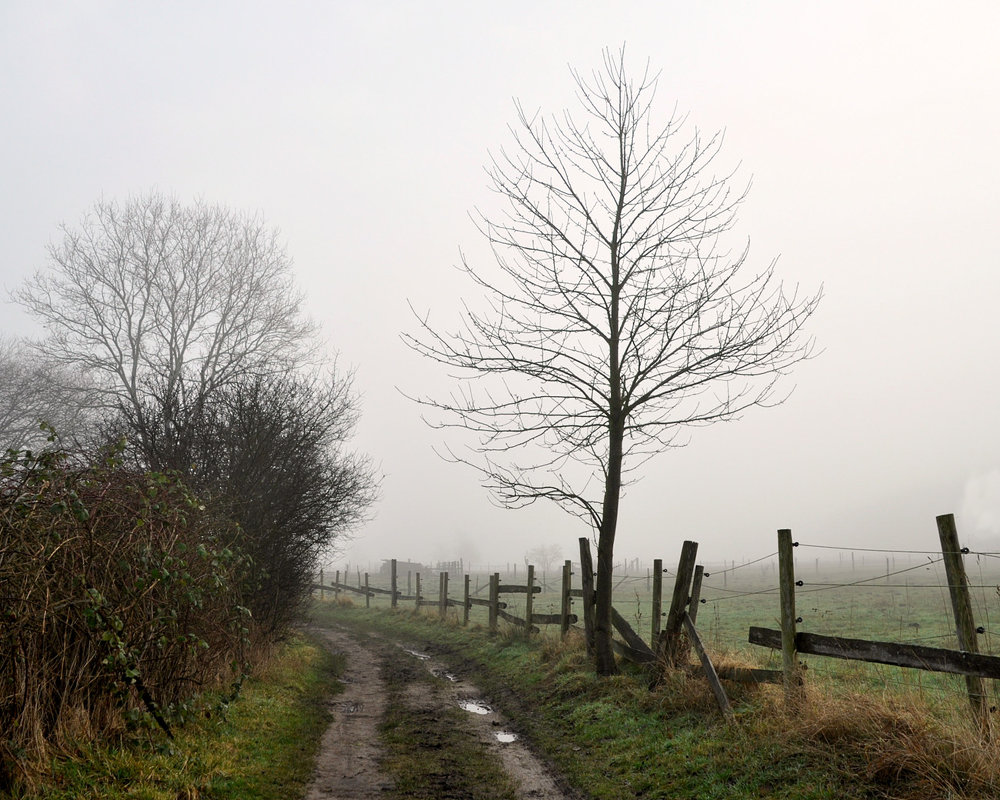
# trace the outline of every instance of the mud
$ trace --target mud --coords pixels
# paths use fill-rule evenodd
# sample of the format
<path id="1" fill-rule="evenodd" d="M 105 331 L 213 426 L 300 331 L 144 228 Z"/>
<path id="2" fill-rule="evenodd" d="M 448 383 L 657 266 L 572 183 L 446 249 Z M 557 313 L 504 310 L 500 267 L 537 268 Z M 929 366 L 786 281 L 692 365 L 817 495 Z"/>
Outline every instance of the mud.
<path id="1" fill-rule="evenodd" d="M 359 639 L 346 631 L 334 628 L 317 628 L 312 631 L 333 651 L 346 656 L 345 691 L 331 702 L 332 722 L 323 739 L 307 800 L 368 800 L 392 794 L 393 784 L 378 766 L 382 755 L 378 737 L 378 725 L 386 706 L 386 686 L 381 675 L 388 674 L 394 682 L 410 673 L 412 679 L 405 682 L 407 705 L 431 718 L 442 713 L 444 708 L 461 708 L 463 703 L 474 704 L 477 710 L 463 716 L 467 735 L 475 737 L 516 783 L 519 797 L 544 800 L 572 800 L 576 795 L 563 789 L 554 770 L 534 753 L 512 725 L 469 680 L 461 663 L 449 663 L 445 654 L 435 652 L 432 646 L 415 647 L 407 643 L 392 642 L 373 635 Z M 433 679 L 412 680 L 419 672 L 429 672 Z M 442 781 L 442 797 L 452 796 Z M 428 740 L 426 747 L 440 746 Z"/>

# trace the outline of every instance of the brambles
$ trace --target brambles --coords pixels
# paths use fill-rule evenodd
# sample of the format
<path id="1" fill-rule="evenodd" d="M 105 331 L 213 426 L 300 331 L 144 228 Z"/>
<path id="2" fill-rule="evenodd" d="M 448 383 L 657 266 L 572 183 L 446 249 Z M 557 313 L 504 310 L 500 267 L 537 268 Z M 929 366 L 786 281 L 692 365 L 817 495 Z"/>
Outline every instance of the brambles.
<path id="1" fill-rule="evenodd" d="M 243 675 L 252 624 L 241 597 L 242 579 L 250 564 L 235 544 L 238 528 L 212 513 L 172 474 L 142 473 L 124 468 L 112 454 L 94 463 L 81 462 L 60 449 L 37 453 L 10 450 L 0 462 L 0 643 L 0 727 L 8 732 L 0 743 L 0 761 L 10 763 L 34 761 L 50 747 L 113 732 L 129 724 L 158 724 L 169 733 L 171 723 L 184 720 L 200 690 Z"/>

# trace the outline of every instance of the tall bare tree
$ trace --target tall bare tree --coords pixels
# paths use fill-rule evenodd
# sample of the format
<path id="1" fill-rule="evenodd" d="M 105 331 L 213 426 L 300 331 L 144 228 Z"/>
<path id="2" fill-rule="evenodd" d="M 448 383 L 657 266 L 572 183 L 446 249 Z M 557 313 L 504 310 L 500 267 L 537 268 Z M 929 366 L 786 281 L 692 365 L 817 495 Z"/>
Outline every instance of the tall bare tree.
<path id="1" fill-rule="evenodd" d="M 257 218 L 200 202 L 187 206 L 153 193 L 121 203 L 99 200 L 77 228 L 62 225 L 63 240 L 49 248 L 50 269 L 37 272 L 13 296 L 46 327 L 48 336 L 37 345 L 44 357 L 83 371 L 96 382 L 100 404 L 110 408 L 123 399 L 140 419 L 150 392 L 156 387 L 164 404 L 171 398 L 205 397 L 236 379 L 283 372 L 305 357 L 314 327 L 301 316 L 301 298 L 292 285 L 289 259 L 276 233 Z"/>
<path id="2" fill-rule="evenodd" d="M 782 401 L 776 393 L 778 378 L 813 350 L 801 331 L 821 298 L 786 292 L 774 274 L 774 263 L 755 271 L 748 266 L 746 246 L 728 251 L 728 236 L 746 189 L 732 186 L 732 175 L 712 173 L 723 137 L 682 134 L 684 120 L 674 116 L 659 126 L 653 104 L 657 79 L 646 70 L 637 81 L 628 76 L 623 51 L 605 52 L 603 68 L 587 79 L 574 71 L 580 117 L 567 112 L 549 119 L 518 106 L 513 147 L 492 158 L 489 173 L 494 191 L 505 201 L 506 212 L 492 218 L 479 214 L 479 229 L 493 250 L 493 267 L 474 265 L 463 257 L 463 270 L 486 295 L 485 311 L 465 307 L 458 332 L 441 332 L 422 317 L 417 331 L 403 338 L 417 352 L 460 371 L 463 387 L 448 398 L 417 398 L 433 411 L 431 424 L 466 428 L 478 435 L 471 453 L 453 456 L 480 469 L 485 484 L 506 507 L 519 507 L 547 497 L 589 521 L 597 535 L 596 668 L 601 675 L 617 671 L 611 646 L 612 567 L 621 492 L 632 471 L 655 453 L 685 443 L 678 437 L 690 426 L 734 419 L 750 407 Z"/>

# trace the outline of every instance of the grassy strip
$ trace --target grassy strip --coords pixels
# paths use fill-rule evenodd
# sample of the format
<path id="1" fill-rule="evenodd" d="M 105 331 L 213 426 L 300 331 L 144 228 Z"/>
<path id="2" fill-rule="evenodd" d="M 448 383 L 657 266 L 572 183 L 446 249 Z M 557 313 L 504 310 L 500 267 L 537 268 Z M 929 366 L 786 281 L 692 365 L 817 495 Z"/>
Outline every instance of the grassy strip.
<path id="1" fill-rule="evenodd" d="M 389 796 L 401 800 L 437 800 L 451 797 L 469 800 L 516 800 L 516 789 L 485 746 L 467 732 L 467 714 L 456 708 L 444 708 L 436 698 L 442 689 L 426 670 L 408 663 L 386 658 L 381 670 L 388 694 L 385 715 L 380 726 L 380 737 L 385 750 L 382 768 L 393 778 L 394 788 Z"/>
<path id="2" fill-rule="evenodd" d="M 336 680 L 344 665 L 322 648 L 302 637 L 296 637 L 281 650 L 261 675 L 246 682 L 240 697 L 226 708 L 219 705 L 176 731 L 173 743 L 155 733 L 137 734 L 115 746 L 92 744 L 71 757 L 54 759 L 50 773 L 39 777 L 32 789 L 14 796 L 28 800 L 192 800 L 199 798 L 217 800 L 284 800 L 302 795 L 309 779 L 320 738 L 330 719 L 323 699 L 339 689 Z"/>
<path id="3" fill-rule="evenodd" d="M 527 640 L 519 633 L 491 639 L 483 630 L 450 627 L 411 612 L 369 611 L 318 603 L 315 618 L 377 629 L 404 640 L 435 643 L 476 670 L 475 680 L 536 747 L 559 768 L 573 786 L 592 798 L 788 798 L 796 800 L 849 800 L 855 798 L 1000 797 L 988 760 L 972 758 L 975 742 L 944 738 L 925 715 L 891 708 L 870 695 L 850 702 L 831 699 L 816 689 L 801 710 L 791 716 L 784 711 L 779 687 L 729 687 L 739 723 L 728 727 L 721 720 L 705 681 L 696 675 L 673 673 L 652 693 L 646 675 L 638 671 L 602 681 L 594 676 L 580 645 L 547 638 Z M 983 755 L 997 754 L 987 746 Z"/>

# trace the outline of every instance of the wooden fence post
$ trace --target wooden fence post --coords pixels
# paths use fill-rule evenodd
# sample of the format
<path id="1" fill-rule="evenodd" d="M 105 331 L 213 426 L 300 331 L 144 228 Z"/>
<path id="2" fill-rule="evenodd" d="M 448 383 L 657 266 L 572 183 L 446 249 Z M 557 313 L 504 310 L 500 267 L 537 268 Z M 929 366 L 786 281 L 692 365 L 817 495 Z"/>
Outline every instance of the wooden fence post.
<path id="1" fill-rule="evenodd" d="M 795 608 L 795 585 L 792 535 L 790 529 L 778 529 L 779 580 L 780 606 L 782 638 L 783 679 L 786 704 L 796 703 L 800 698 L 802 682 L 798 662 L 798 656 L 795 643 L 797 618 Z"/>
<path id="2" fill-rule="evenodd" d="M 499 571 L 490 575 L 489 592 L 489 630 L 491 634 L 495 634 L 497 630 L 497 625 L 499 606 Z"/>
<path id="3" fill-rule="evenodd" d="M 571 585 L 572 563 L 569 559 L 564 562 L 562 573 L 560 624 L 561 636 L 565 637 L 569 630 L 570 624 L 569 618 L 571 611 Z"/>
<path id="4" fill-rule="evenodd" d="M 397 588 L 397 560 L 392 558 L 390 562 L 391 604 L 391 608 L 396 608 L 397 606 L 398 595 Z"/>
<path id="5" fill-rule="evenodd" d="M 415 598 L 415 610 L 419 612 L 421 597 L 421 577 L 419 572 L 415 572 L 415 585 L 416 589 Z"/>
<path id="6" fill-rule="evenodd" d="M 334 592 L 334 598 L 336 601 L 339 597 L 340 589 L 339 591 L 340 577 L 340 572 L 338 569 L 336 572 Z"/>
<path id="7" fill-rule="evenodd" d="M 534 573 L 534 565 L 528 564 L 526 582 L 527 587 L 525 611 L 525 630 L 530 635 L 532 628 Z"/>
<path id="8" fill-rule="evenodd" d="M 594 641 L 595 633 L 594 582 L 594 571 L 589 539 L 585 537 L 579 538 L 580 552 L 582 597 L 582 608 L 584 623 L 587 656 L 593 656 L 595 652 L 595 645 Z"/>
<path id="9" fill-rule="evenodd" d="M 467 626 L 469 622 L 470 610 L 471 605 L 470 598 L 470 574 L 464 574 L 464 589 L 463 612 L 463 626 Z"/>
<path id="10" fill-rule="evenodd" d="M 325 599 L 325 589 L 323 588 L 324 584 L 324 571 L 321 567 L 319 577 L 321 601 Z"/>
<path id="11" fill-rule="evenodd" d="M 364 575 L 364 586 L 365 596 L 366 608 L 370 608 L 371 595 L 369 591 L 369 573 L 365 572 Z"/>
<path id="12" fill-rule="evenodd" d="M 935 517 L 937 524 L 947 576 L 956 628 L 959 650 L 971 653 L 978 653 L 977 633 L 974 619 L 963 558 L 963 551 L 960 546 L 953 513 Z M 967 689 L 971 706 L 978 723 L 982 726 L 988 724 L 987 695 L 982 678 L 977 676 L 966 676 Z"/>
<path id="13" fill-rule="evenodd" d="M 662 577 L 663 573 L 662 564 L 662 559 L 654 559 L 652 573 L 652 599 L 651 622 L 651 647 L 655 650 L 661 629 L 662 623 Z"/>
<path id="14" fill-rule="evenodd" d="M 440 586 L 439 591 L 439 616 L 441 620 L 445 620 L 447 613 L 448 574 L 446 571 L 445 571 L 441 571 L 439 578 L 439 582 Z"/>
<path id="15" fill-rule="evenodd" d="M 698 546 L 696 542 L 684 541 L 682 547 L 670 605 L 664 629 L 661 633 L 657 651 L 670 667 L 681 666 L 688 656 L 688 648 L 683 646 L 680 635 L 687 606 L 689 602 L 689 592 L 694 569 Z"/>
<path id="16" fill-rule="evenodd" d="M 700 597 L 701 589 L 704 573 L 704 567 L 701 565 L 696 565 L 691 590 L 691 597 L 688 612 L 692 625 L 696 623 L 701 598 Z"/>

